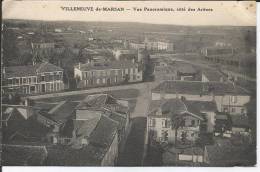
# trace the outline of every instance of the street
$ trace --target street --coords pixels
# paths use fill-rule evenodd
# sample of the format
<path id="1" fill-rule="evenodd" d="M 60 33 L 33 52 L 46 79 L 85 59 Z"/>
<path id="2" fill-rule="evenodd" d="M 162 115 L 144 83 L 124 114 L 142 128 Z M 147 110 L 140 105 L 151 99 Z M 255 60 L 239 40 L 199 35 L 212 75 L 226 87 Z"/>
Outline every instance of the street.
<path id="1" fill-rule="evenodd" d="M 155 83 L 146 83 L 139 87 L 140 94 L 137 100 L 136 106 L 134 111 L 131 115 L 132 124 L 132 128 L 126 142 L 125 149 L 121 155 L 119 155 L 119 159 L 118 164 L 120 166 L 141 166 L 143 161 L 144 147 L 145 140 L 146 126 L 146 121 L 147 109 L 149 105 L 149 101 L 151 100 L 151 88 L 153 88 L 154 84 Z"/>

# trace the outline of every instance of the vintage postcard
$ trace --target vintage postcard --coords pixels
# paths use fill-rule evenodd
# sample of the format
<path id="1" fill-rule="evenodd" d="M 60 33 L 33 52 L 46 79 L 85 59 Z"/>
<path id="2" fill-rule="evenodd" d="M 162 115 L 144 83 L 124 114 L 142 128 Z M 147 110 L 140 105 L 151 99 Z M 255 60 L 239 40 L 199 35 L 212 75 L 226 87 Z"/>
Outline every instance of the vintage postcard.
<path id="1" fill-rule="evenodd" d="M 217 167 L 256 166 L 256 3 L 252 1 L 203 1 L 156 1 L 150 2 L 140 1 L 15 1 L 3 0 L 1 75 L 1 165 L 6 166 L 167 166 Z"/>

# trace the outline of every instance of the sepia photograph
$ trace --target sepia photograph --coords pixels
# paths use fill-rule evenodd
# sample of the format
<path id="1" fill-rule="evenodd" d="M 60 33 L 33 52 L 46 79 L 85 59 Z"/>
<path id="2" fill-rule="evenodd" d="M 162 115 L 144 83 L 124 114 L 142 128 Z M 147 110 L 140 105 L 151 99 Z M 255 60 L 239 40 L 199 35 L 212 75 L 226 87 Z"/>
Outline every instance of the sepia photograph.
<path id="1" fill-rule="evenodd" d="M 147 2 L 137 1 L 103 1 L 8 1 L 2 2 L 3 17 L 1 35 L 1 97 L 0 158 L 2 166 L 75 166 L 160 167 L 232 167 L 236 166 L 253 167 L 257 165 L 257 153 L 256 80 L 257 76 L 256 53 L 256 1 L 211 1 L 207 2 L 191 1 Z"/>

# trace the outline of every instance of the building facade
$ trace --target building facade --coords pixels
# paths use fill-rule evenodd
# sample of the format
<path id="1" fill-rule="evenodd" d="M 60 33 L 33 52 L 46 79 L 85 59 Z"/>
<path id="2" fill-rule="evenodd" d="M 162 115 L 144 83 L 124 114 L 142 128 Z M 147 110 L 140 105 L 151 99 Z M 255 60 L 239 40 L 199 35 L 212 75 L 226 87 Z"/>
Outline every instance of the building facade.
<path id="1" fill-rule="evenodd" d="M 250 92 L 246 90 L 234 85 L 230 83 L 216 82 L 210 82 L 188 81 L 165 81 L 159 85 L 159 86 L 152 90 L 152 100 L 179 98 L 183 97 L 187 100 L 200 101 L 215 101 L 217 106 L 217 112 L 224 112 L 232 114 L 247 114 L 246 104 L 250 102 Z"/>
<path id="2" fill-rule="evenodd" d="M 80 64 L 74 67 L 74 77 L 78 80 L 77 83 L 78 87 L 81 88 L 104 86 L 108 86 L 117 85 L 124 83 L 141 82 L 143 79 L 142 72 L 143 71 L 139 69 L 139 65 L 131 61 L 114 61 L 112 62 L 107 62 L 103 64 L 98 65 L 94 63 Z"/>
<path id="3" fill-rule="evenodd" d="M 195 142 L 199 138 L 199 134 L 202 129 L 201 127 L 206 118 L 198 111 L 196 113 L 187 108 L 187 104 L 183 100 L 179 99 L 169 99 L 171 100 L 166 100 L 162 102 L 160 101 L 150 103 L 150 111 L 147 118 L 147 125 L 149 137 L 150 141 L 153 140 L 160 143 L 164 142 L 169 143 L 175 143 L 177 138 L 177 141 L 184 142 L 186 141 L 191 142 Z"/>
<path id="4" fill-rule="evenodd" d="M 4 93 L 8 93 L 13 92 L 24 94 L 31 94 L 44 93 L 60 91 L 64 89 L 63 76 L 63 69 L 59 67 L 49 63 L 45 62 L 46 63 L 34 64 L 36 65 L 20 66 L 6 67 L 3 72 L 3 84 L 2 88 L 4 92 Z"/>

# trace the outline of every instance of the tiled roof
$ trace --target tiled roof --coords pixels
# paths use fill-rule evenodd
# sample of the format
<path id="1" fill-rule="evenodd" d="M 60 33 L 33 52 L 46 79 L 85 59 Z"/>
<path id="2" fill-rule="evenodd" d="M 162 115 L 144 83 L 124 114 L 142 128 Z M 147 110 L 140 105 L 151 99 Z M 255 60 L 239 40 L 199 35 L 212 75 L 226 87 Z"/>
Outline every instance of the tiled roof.
<path id="1" fill-rule="evenodd" d="M 197 118 L 201 119 L 202 120 L 204 119 L 200 109 L 197 107 L 192 106 L 192 103 L 189 103 L 189 104 L 185 101 L 183 101 L 179 99 L 166 99 L 168 100 L 156 101 L 152 101 L 149 107 L 149 115 L 155 115 L 155 114 L 158 110 L 160 107 L 162 114 L 162 116 L 171 116 L 176 115 L 189 113 Z"/>
<path id="2" fill-rule="evenodd" d="M 47 147 L 48 155 L 48 156 L 44 165 L 53 166 L 99 166 L 101 165 L 101 161 L 99 157 L 96 156 L 96 148 L 90 145 L 87 146 L 81 149 L 74 149 L 68 146 L 55 145 L 53 146 Z"/>
<path id="3" fill-rule="evenodd" d="M 118 124 L 112 120 L 105 116 L 101 116 L 100 118 L 93 119 L 89 121 L 75 121 L 76 127 L 79 127 L 75 133 L 81 135 L 77 137 L 87 136 L 88 138 L 89 144 L 85 146 L 81 147 L 77 149 L 67 146 L 68 147 L 56 146 L 48 147 L 48 157 L 45 165 L 66 166 L 97 166 L 101 165 L 101 162 L 104 156 L 110 147 L 113 140 L 114 140 L 117 129 Z"/>
<path id="4" fill-rule="evenodd" d="M 93 94 L 95 95 L 90 95 L 88 96 L 82 101 L 80 103 L 77 107 L 77 109 L 82 109 L 95 108 L 99 108 L 105 105 L 107 99 L 107 95 L 105 94 Z"/>
<path id="5" fill-rule="evenodd" d="M 102 110 L 102 108 L 107 108 L 109 109 L 113 107 L 114 106 L 119 106 L 123 108 L 128 108 L 127 105 L 123 105 L 120 100 L 118 100 L 111 96 L 107 94 L 93 94 L 95 95 L 91 95 L 87 96 L 83 101 L 82 100 L 76 108 L 79 109 L 97 109 Z"/>
<path id="6" fill-rule="evenodd" d="M 89 139 L 90 143 L 94 145 L 95 146 L 99 146 L 105 148 L 109 148 L 112 142 L 117 131 L 118 123 L 103 115 L 102 115 L 100 119 L 92 133 L 91 132 L 90 137 Z"/>
<path id="7" fill-rule="evenodd" d="M 36 146 L 16 145 L 2 145 L 2 165 L 9 166 L 14 166 L 29 165 L 33 166 L 38 165 L 43 165 L 45 158 L 46 160 L 47 154 L 46 150 L 44 146 Z"/>
<path id="8" fill-rule="evenodd" d="M 40 107 L 39 114 L 42 115 L 47 118 L 56 122 L 60 124 L 65 123 L 67 120 L 72 118 L 75 114 L 75 110 L 76 106 L 78 106 L 79 103 L 78 102 L 68 101 L 63 101 L 53 106 L 47 106 L 47 109 L 42 108 L 41 109 L 42 105 L 40 105 Z M 43 106 L 44 108 L 46 106 Z M 46 104 L 42 104 L 44 105 Z"/>
<path id="9" fill-rule="evenodd" d="M 36 65 L 37 69 L 35 70 L 39 73 L 48 72 L 60 71 L 63 71 L 63 69 L 57 66 L 50 63 L 44 62 L 46 63 L 43 63 Z"/>
<path id="10" fill-rule="evenodd" d="M 216 82 L 221 80 L 222 77 L 223 79 L 223 76 L 219 71 L 215 70 L 207 70 L 205 68 L 202 72 L 207 78 L 209 81 L 216 81 Z"/>
<path id="11" fill-rule="evenodd" d="M 236 146 L 231 144 L 230 140 L 224 139 L 226 140 L 217 140 L 215 144 L 213 145 L 209 145 L 205 146 L 205 149 L 207 152 L 210 165 L 215 166 L 236 166 L 236 165 L 240 166 L 244 166 L 249 165 L 253 163 L 252 160 L 248 159 L 248 153 L 249 149 L 245 146 Z"/>
<path id="12" fill-rule="evenodd" d="M 50 110 L 49 113 L 51 118 L 58 122 L 64 123 L 62 122 L 64 122 L 74 114 L 76 106 L 80 103 L 77 102 L 67 101 L 66 102 L 61 104 L 61 106 L 58 105 L 56 106 L 58 108 L 54 109 L 55 107 L 53 109 L 55 110 L 50 113 Z"/>
<path id="13" fill-rule="evenodd" d="M 36 67 L 31 65 L 27 65 L 29 66 L 15 66 L 7 67 L 5 68 L 6 72 L 6 78 L 19 77 L 34 76 L 36 75 Z"/>
<path id="14" fill-rule="evenodd" d="M 92 132 L 95 128 L 101 117 L 102 116 L 98 116 L 98 117 L 92 119 L 86 120 L 74 120 L 74 130 L 77 138 L 78 137 L 89 137 Z"/>
<path id="15" fill-rule="evenodd" d="M 232 123 L 232 126 L 235 127 L 243 127 L 248 128 L 249 126 L 249 121 L 248 116 L 244 115 L 230 115 Z"/>
<path id="16" fill-rule="evenodd" d="M 188 111 L 198 111 L 202 112 L 206 111 L 206 112 L 208 111 L 213 112 L 217 111 L 217 107 L 215 102 L 211 101 L 210 102 L 206 101 L 185 101 L 185 105 L 187 106 Z"/>
<path id="17" fill-rule="evenodd" d="M 186 74 L 196 74 L 197 72 L 195 68 L 191 64 L 180 61 L 174 61 L 173 65 L 176 69 L 178 72 Z"/>
<path id="18" fill-rule="evenodd" d="M 7 67 L 5 68 L 6 72 L 6 78 L 18 77 L 35 76 L 38 74 L 36 73 L 50 72 L 59 71 L 63 71 L 63 69 L 59 67 L 49 63 L 45 62 L 43 63 L 34 65 L 20 66 L 13 66 Z"/>
<path id="19" fill-rule="evenodd" d="M 207 82 L 189 81 L 165 81 L 161 83 L 151 91 L 155 93 L 160 93 L 160 92 L 176 94 L 179 93 L 179 94 L 204 95 L 208 95 L 212 92 L 215 95 L 233 94 L 240 95 L 249 95 L 249 92 L 242 88 L 238 86 L 234 86 L 234 85 L 230 83 L 214 82 Z"/>
<path id="20" fill-rule="evenodd" d="M 100 64 L 101 65 L 85 64 L 81 64 L 80 66 L 80 70 L 83 71 L 99 70 L 114 69 L 121 69 L 137 67 L 137 64 L 135 64 L 131 61 L 126 60 L 122 61 L 114 61 L 108 62 L 102 65 Z M 79 65 L 75 66 L 78 68 L 79 68 Z"/>

